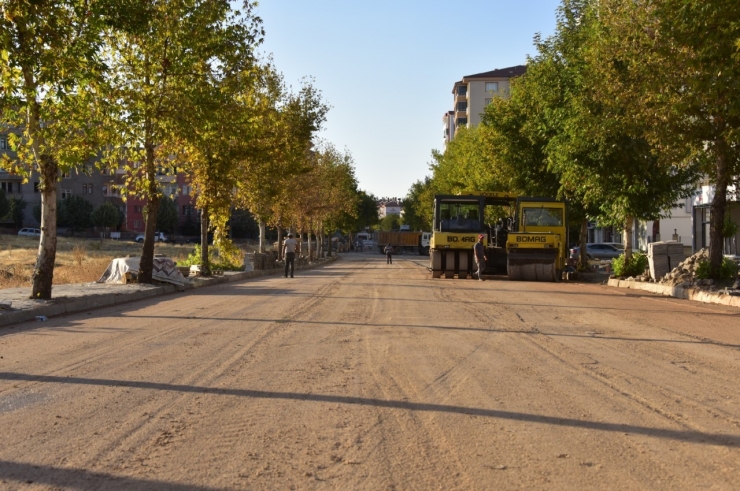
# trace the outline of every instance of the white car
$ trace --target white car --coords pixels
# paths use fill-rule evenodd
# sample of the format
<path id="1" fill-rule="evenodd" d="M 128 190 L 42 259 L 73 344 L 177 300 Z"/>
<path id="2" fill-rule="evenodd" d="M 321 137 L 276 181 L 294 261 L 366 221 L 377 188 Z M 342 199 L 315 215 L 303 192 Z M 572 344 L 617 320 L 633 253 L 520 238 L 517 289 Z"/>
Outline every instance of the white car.
<path id="1" fill-rule="evenodd" d="M 41 233 L 40 229 L 32 228 L 22 228 L 22 229 L 18 231 L 18 236 L 39 237 L 40 237 Z"/>
<path id="2" fill-rule="evenodd" d="M 155 232 L 154 239 L 155 242 L 167 242 L 168 240 L 164 233 L 160 232 Z M 144 234 L 139 234 L 135 239 L 135 241 L 139 243 L 143 243 L 145 238 Z"/>

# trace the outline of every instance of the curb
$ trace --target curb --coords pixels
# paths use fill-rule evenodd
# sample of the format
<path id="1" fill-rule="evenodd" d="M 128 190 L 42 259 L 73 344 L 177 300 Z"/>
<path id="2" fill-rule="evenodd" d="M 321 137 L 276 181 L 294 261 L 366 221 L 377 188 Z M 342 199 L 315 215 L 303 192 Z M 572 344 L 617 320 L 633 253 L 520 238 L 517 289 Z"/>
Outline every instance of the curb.
<path id="1" fill-rule="evenodd" d="M 30 309 L 11 312 L 0 315 L 0 328 L 32 320 L 37 316 L 51 317 L 82 312 L 164 295 L 220 284 L 240 281 L 248 279 L 277 274 L 284 271 L 280 268 L 275 269 L 225 274 L 221 276 L 206 278 L 195 277 L 190 285 L 180 287 L 175 285 L 165 285 L 127 293 L 112 293 L 87 297 L 81 297 L 71 301 L 42 306 Z M 311 269 L 328 264 L 337 260 L 340 256 L 334 255 L 318 262 L 302 266 L 296 266 L 296 270 L 302 270 Z"/>
<path id="2" fill-rule="evenodd" d="M 615 279 L 609 279 L 607 284 L 611 287 L 625 288 L 645 291 L 659 295 L 711 304 L 740 307 L 740 297 L 712 292 L 708 292 L 692 288 L 686 288 L 678 286 L 671 286 Z"/>

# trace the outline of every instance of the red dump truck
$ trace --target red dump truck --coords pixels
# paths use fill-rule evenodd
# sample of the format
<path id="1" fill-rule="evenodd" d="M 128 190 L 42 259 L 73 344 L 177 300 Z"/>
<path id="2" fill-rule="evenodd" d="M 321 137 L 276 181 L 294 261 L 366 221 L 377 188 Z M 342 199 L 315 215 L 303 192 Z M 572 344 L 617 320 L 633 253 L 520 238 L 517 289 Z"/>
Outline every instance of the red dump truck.
<path id="1" fill-rule="evenodd" d="M 417 252 L 422 255 L 428 254 L 429 246 L 430 233 L 426 232 L 400 231 L 374 231 L 374 240 L 381 254 L 383 254 L 386 246 L 390 243 L 393 247 L 395 255 L 409 252 Z"/>

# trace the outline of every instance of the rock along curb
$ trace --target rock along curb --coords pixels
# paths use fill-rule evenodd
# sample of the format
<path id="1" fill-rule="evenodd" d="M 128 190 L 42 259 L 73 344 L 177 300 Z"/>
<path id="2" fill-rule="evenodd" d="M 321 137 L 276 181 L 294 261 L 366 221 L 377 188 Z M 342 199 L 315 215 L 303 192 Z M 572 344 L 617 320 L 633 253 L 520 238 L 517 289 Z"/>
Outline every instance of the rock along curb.
<path id="1" fill-rule="evenodd" d="M 7 313 L 0 316 L 0 327 L 3 327 L 33 320 L 38 316 L 50 317 L 81 312 L 169 294 L 190 289 L 199 288 L 225 283 L 241 281 L 247 279 L 277 274 L 284 272 L 280 267 L 275 269 L 245 272 L 227 273 L 221 276 L 206 278 L 195 277 L 190 285 L 180 287 L 173 285 L 164 285 L 145 290 L 123 293 L 118 292 L 90 297 L 81 297 L 73 300 L 22 310 Z M 296 270 L 310 269 L 325 265 L 338 259 L 339 255 L 334 255 L 319 262 L 301 266 L 296 266 Z"/>
<path id="2" fill-rule="evenodd" d="M 640 282 L 615 279 L 608 279 L 608 286 L 622 288 L 647 291 L 659 295 L 705 303 L 730 306 L 735 307 L 740 307 L 740 297 L 712 292 L 703 291 L 693 288 L 685 288 L 677 286 L 671 286 Z"/>

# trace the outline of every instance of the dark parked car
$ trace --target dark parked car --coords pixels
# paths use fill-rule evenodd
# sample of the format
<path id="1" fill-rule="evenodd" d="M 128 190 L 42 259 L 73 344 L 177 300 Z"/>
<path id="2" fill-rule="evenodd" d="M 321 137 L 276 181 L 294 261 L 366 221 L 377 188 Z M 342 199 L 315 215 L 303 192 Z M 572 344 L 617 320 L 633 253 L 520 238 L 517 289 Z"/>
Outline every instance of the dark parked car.
<path id="1" fill-rule="evenodd" d="M 587 244 L 587 255 L 589 259 L 612 259 L 618 257 L 623 254 L 623 250 L 613 245 L 600 243 L 601 244 Z M 574 259 L 578 259 L 580 247 L 570 248 L 570 257 Z"/>

